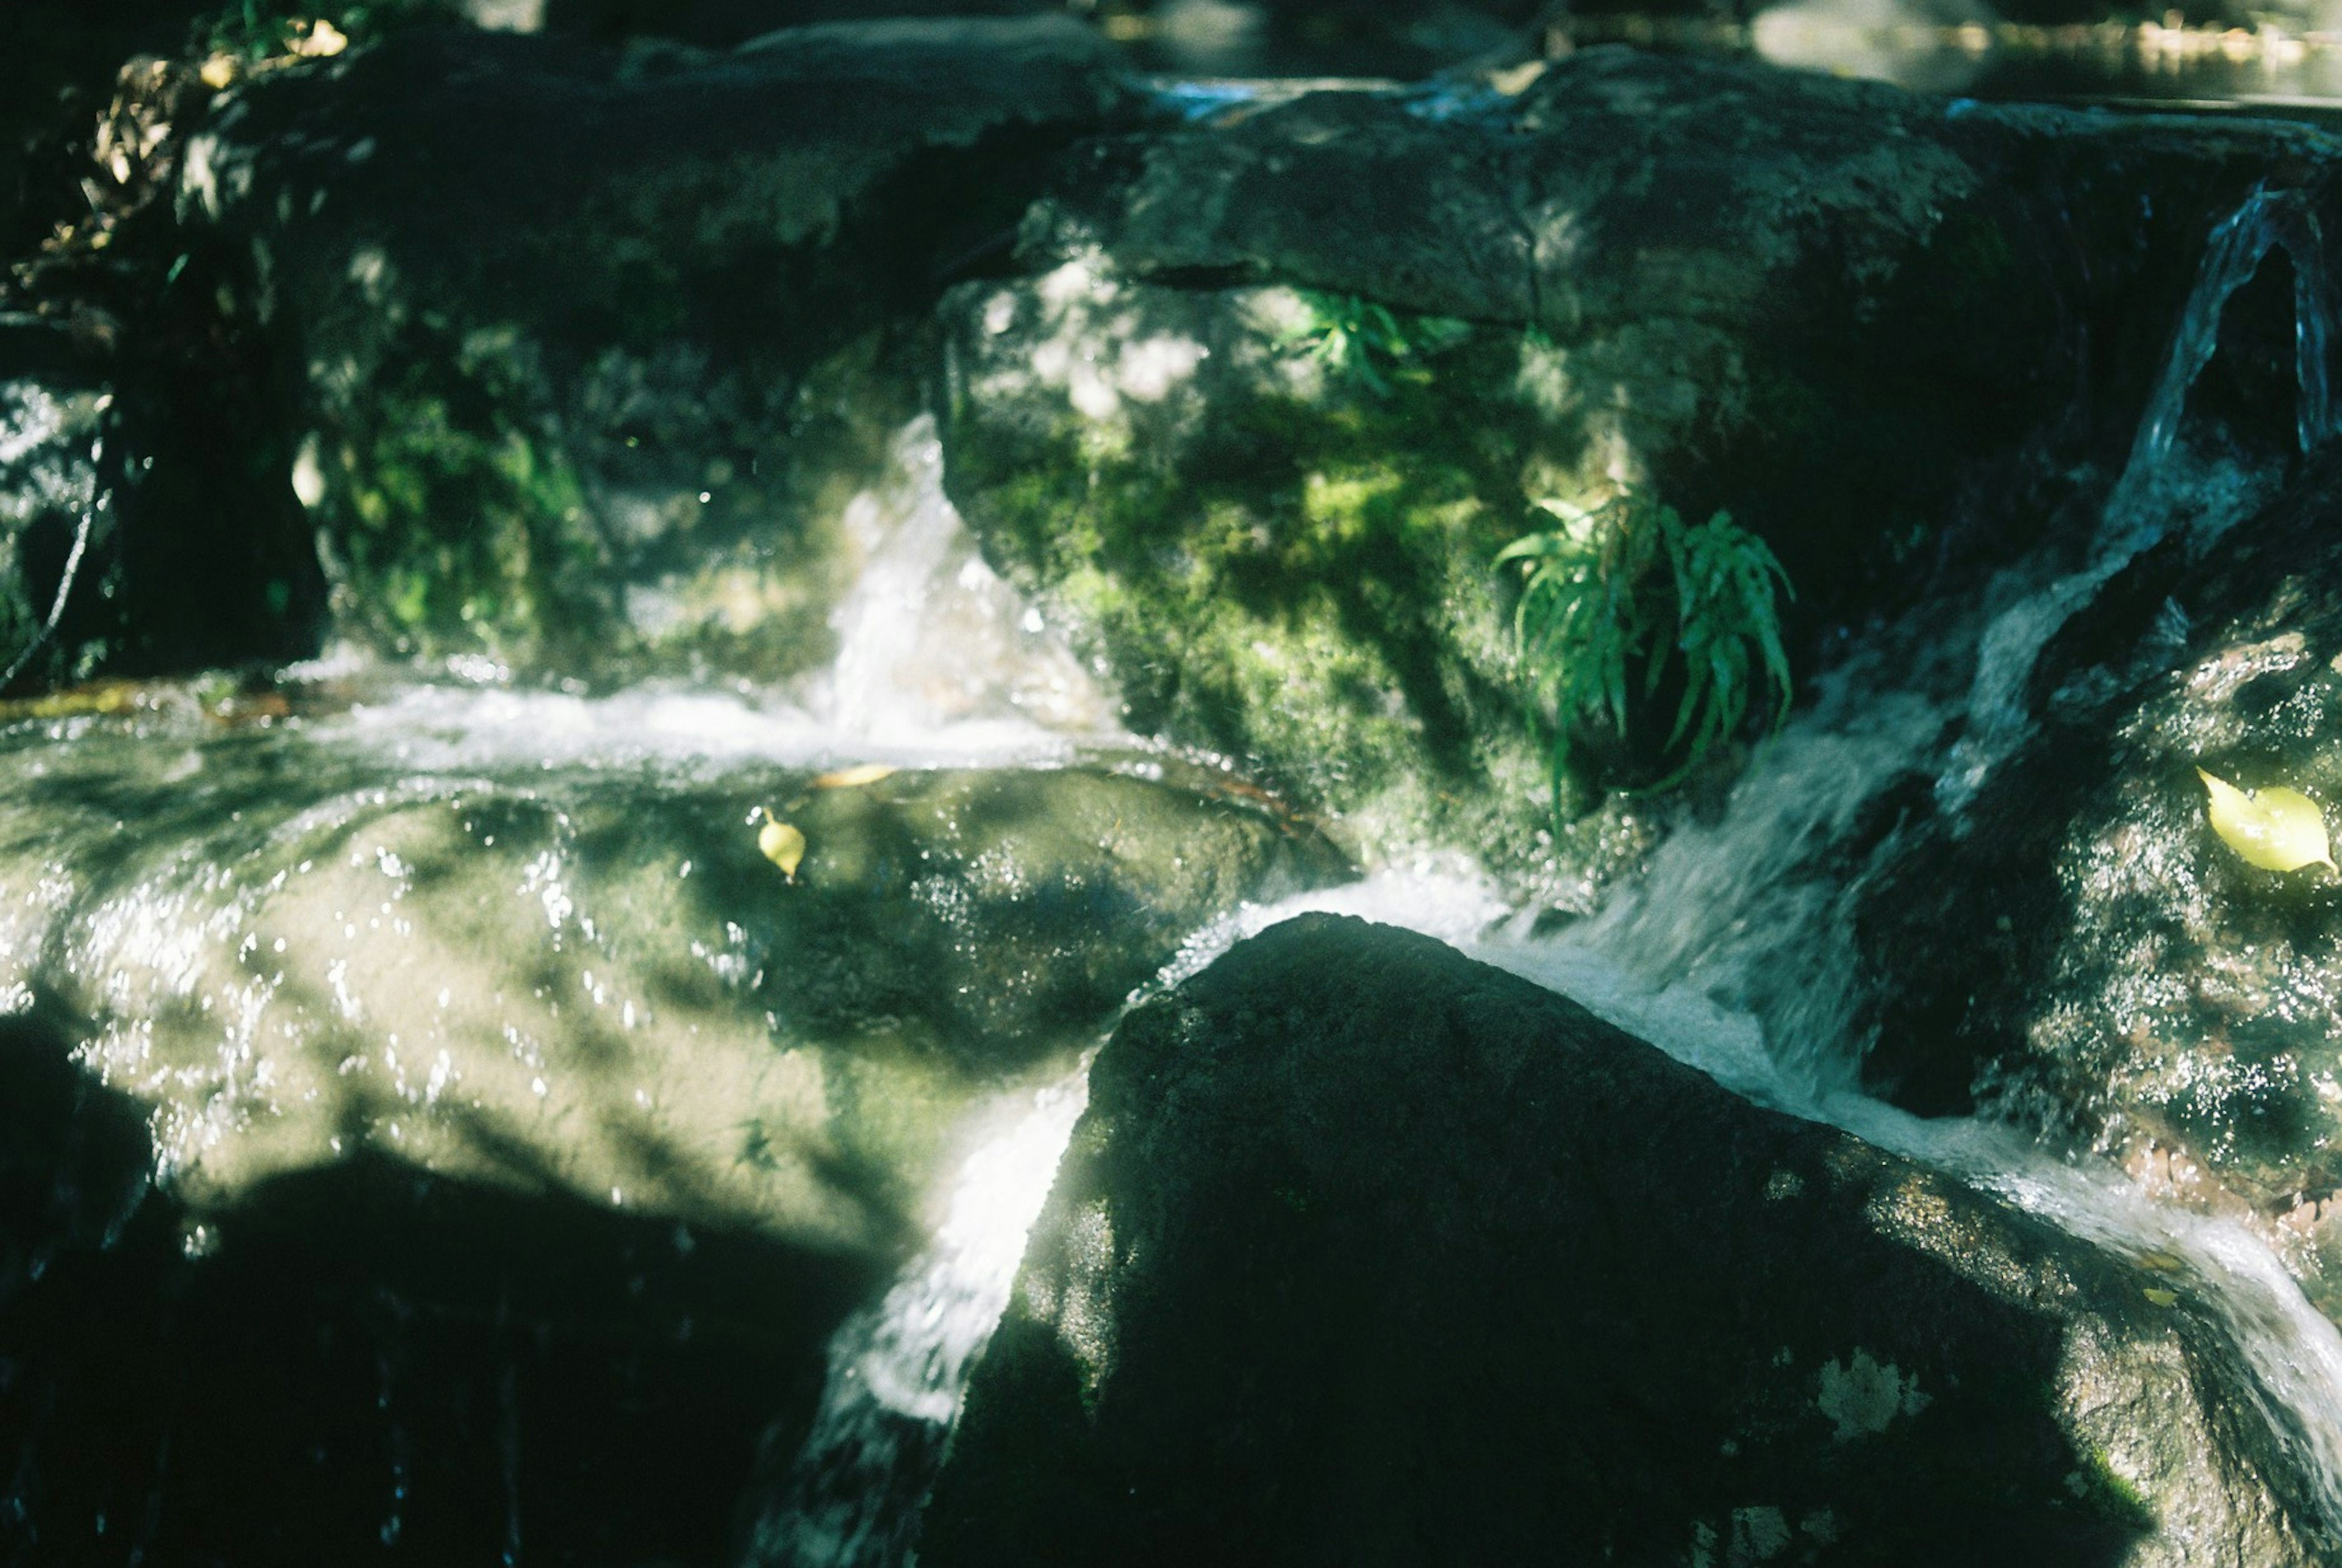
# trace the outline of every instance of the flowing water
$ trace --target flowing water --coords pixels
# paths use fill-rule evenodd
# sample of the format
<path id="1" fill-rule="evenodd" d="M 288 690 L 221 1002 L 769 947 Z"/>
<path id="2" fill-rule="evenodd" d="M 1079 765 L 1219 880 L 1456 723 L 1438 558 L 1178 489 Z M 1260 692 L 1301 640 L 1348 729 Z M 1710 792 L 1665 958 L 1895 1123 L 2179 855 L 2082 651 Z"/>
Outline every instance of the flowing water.
<path id="1" fill-rule="evenodd" d="M 225 1195 L 323 1155 L 262 1134 L 288 1104 L 331 1104 L 316 1134 L 509 1181 L 539 1127 L 614 1125 L 625 1105 L 741 1147 L 738 1162 L 661 1183 L 611 1177 L 632 1154 L 548 1157 L 527 1178 L 670 1226 L 668 1268 L 725 1226 L 777 1225 L 792 1244 L 882 1252 L 886 1203 L 728 1107 L 814 1092 L 933 1102 L 935 1132 L 872 1131 L 872 1149 L 914 1151 L 931 1184 L 904 1199 L 924 1238 L 828 1338 L 820 1394 L 803 1432 L 776 1427 L 766 1492 L 744 1526 L 750 1564 L 896 1564 L 1076 1118 L 1096 1029 L 1026 1044 L 1018 1072 L 946 1085 L 885 1049 L 848 1068 L 839 1051 L 781 1069 L 753 1001 L 785 947 L 713 913 L 670 974 L 613 961 L 612 922 L 666 922 L 678 886 L 716 876 L 760 808 L 842 764 L 1056 770 L 1130 751 L 1098 683 L 982 563 L 942 494 L 934 430 L 923 420 L 903 432 L 893 477 L 857 500 L 847 520 L 866 567 L 834 620 L 841 650 L 832 667 L 783 701 L 665 688 L 588 698 L 456 681 L 399 684 L 345 661 L 295 673 L 289 710 L 172 698 L 136 720 L 68 715 L 8 733 L 24 822 L 0 925 L 0 999 L 29 1018 L 77 971 L 105 1023 L 81 1053 L 98 1080 L 150 1105 L 161 1173 Z M 2116 1176 L 1986 1120 L 1919 1121 L 1859 1094 L 1861 984 L 1850 910 L 1878 844 L 1878 803 L 1918 777 L 1954 812 L 2024 736 L 2026 680 L 2048 637 L 2126 562 L 2176 526 L 2206 544 L 2269 484 L 2188 431 L 2187 394 L 2217 352 L 2221 310 L 2276 250 L 2294 266 L 2297 442 L 2307 451 L 2336 428 L 2328 371 L 2336 296 L 2320 234 L 2297 197 L 2261 189 L 2216 230 L 2098 538 L 2077 570 L 2017 567 L 1980 595 L 1959 634 L 1899 647 L 1891 633 L 1818 681 L 1810 704 L 1753 763 L 1716 821 L 1685 827 L 1596 915 L 1540 937 L 1462 854 L 1377 870 L 1361 882 L 1201 917 L 1137 994 L 1175 984 L 1241 938 L 1307 907 L 1411 925 L 1571 996 L 1750 1098 L 1925 1162 L 2116 1250 L 2178 1256 L 2248 1359 L 2273 1424 L 2307 1452 L 2342 1526 L 2342 1335 L 2308 1306 L 2269 1250 L 2237 1226 L 2152 1203 Z M 525 976 L 414 935 L 435 893 L 431 856 L 451 846 L 493 873 L 471 940 L 535 943 Z M 410 1527 L 428 1451 L 394 1353 L 375 1367 L 383 1547 Z M 509 1362 L 492 1379 L 506 1563 L 525 1543 L 519 1383 Z M 440 1048 L 464 1004 L 427 989 L 444 969 L 472 976 L 504 1041 L 495 1073 Z M 646 1080 L 548 1059 L 546 1040 L 581 1027 L 679 1065 Z M 678 795 L 719 829 L 677 826 L 649 804 Z M 466 1094 L 509 1118 L 490 1135 L 453 1111 Z M 738 1083 L 712 1042 L 746 1029 Z M 0 1504 L 25 1510 L 35 1444 Z M 325 1054 L 312 1076 L 280 1042 L 298 1038 Z M 0 1276 L 0 1307 L 42 1273 Z M 717 1076 L 699 1121 L 692 1077 Z M 183 1239 L 191 1258 L 213 1244 L 199 1223 Z"/>

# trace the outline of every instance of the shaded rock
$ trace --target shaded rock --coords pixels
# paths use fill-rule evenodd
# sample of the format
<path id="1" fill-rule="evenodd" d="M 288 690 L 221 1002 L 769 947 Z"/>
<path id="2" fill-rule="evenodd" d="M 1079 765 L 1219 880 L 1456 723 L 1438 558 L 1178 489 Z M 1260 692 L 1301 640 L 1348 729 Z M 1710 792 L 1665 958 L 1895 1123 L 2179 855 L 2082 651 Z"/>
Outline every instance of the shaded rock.
<path id="1" fill-rule="evenodd" d="M 1234 1553 L 1276 1563 L 1564 1562 L 2050 1563 L 2324 1562 L 2332 1552 L 2298 1460 L 2258 1419 L 2228 1332 L 2157 1274 L 1837 1132 L 1756 1108 L 1557 997 L 1412 934 L 1308 915 L 1241 945 L 1170 997 L 1132 1014 L 1095 1064 L 1092 1094 L 928 1509 L 919 1559 L 931 1564 L 1206 1561 Z"/>
<path id="2" fill-rule="evenodd" d="M 2342 565 L 2342 466 L 2327 457 L 2268 508 L 2204 551 L 2183 532 L 2131 563 L 2051 643 L 2032 679 L 2035 734 L 1960 813 L 1912 824 L 1909 845 L 1862 904 L 1866 950 L 1879 976 L 1878 1043 L 1867 1070 L 1880 1086 L 1927 1110 L 1981 1097 L 2095 1144 L 2152 1189 L 2255 1215 L 2329 1315 L 2342 1314 L 2342 1176 L 2331 1147 L 2342 1134 L 2342 895 L 2323 866 L 2280 874 L 2249 866 L 2212 834 L 2198 767 L 2247 789 L 2283 784 L 2327 803 L 2342 796 L 2342 756 L 2329 722 L 2342 702 L 2342 621 L 2323 585 Z"/>
<path id="3" fill-rule="evenodd" d="M 967 283 L 947 297 L 946 486 L 995 562 L 1053 606 L 1123 682 L 1136 725 L 1237 754 L 1309 800 L 1357 817 L 1369 844 L 1471 841 L 1508 871 L 1547 857 L 1536 708 L 1513 665 L 1496 549 L 1549 518 L 1536 501 L 1595 502 L 1624 483 L 1649 486 L 1695 522 L 1721 508 L 1769 541 L 1795 584 L 1790 645 L 1805 666 L 1827 629 L 1907 604 L 1935 577 L 2006 557 L 2103 476 L 2132 429 L 2207 228 L 2271 167 L 2330 163 L 2330 144 L 2307 129 L 2093 120 L 2052 111 L 1953 107 L 1887 87 L 1603 48 L 1553 64 L 1511 96 L 1483 86 L 1178 100 L 1189 125 L 1094 140 L 1074 155 L 1024 225 L 1020 279 Z M 1584 736 L 1565 801 L 1667 774 L 1664 719 L 1648 737 Z M 1562 853 L 1586 876 L 1634 834 L 1615 818 Z"/>
<path id="4" fill-rule="evenodd" d="M 802 772 L 738 768 L 703 779 L 647 764 L 472 761 L 419 771 L 360 730 L 267 719 L 258 722 L 69 719 L 63 741 L 26 724 L 9 741 L 26 774 L 0 806 L 9 870 L 0 908 L 0 996 L 71 1020 L 82 1059 L 106 1083 L 150 1105 L 162 1173 L 188 1203 L 233 1207 L 266 1179 L 370 1154 L 451 1177 L 770 1234 L 800 1245 L 886 1255 L 919 1230 L 926 1192 L 965 1111 L 1025 1073 L 1058 1071 L 1197 926 L 1247 897 L 1275 896 L 1345 872 L 1315 837 L 1246 806 L 1108 771 L 906 772 L 856 786 L 821 787 Z M 792 879 L 758 852 L 761 811 L 792 821 L 807 844 Z"/>
<path id="5" fill-rule="evenodd" d="M 253 1563 L 495 1561 L 524 1553 L 565 1561 L 715 1564 L 728 1560 L 728 1513 L 768 1423 L 802 1432 L 821 1390 L 823 1337 L 880 1278 L 869 1260 L 742 1232 L 614 1212 L 574 1197 L 432 1178 L 375 1155 L 265 1183 L 234 1214 L 196 1216 L 148 1185 L 150 1155 L 138 1102 L 99 1087 L 71 1064 L 50 1018 L 0 1018 L 0 1362 L 9 1378 L 0 1423 L 10 1474 L 0 1549 L 19 1561 L 77 1564 L 121 1560 Z"/>
<path id="6" fill-rule="evenodd" d="M 252 258 L 243 306 L 272 324 L 294 369 L 303 438 L 286 468 L 319 529 L 343 633 L 391 652 L 490 654 L 517 668 L 616 677 L 663 667 L 788 675 L 826 659 L 837 513 L 916 406 L 916 375 L 874 333 L 921 313 L 941 279 L 981 258 L 1037 189 L 1040 161 L 1116 112 L 1111 45 L 1069 19 L 871 23 L 789 30 L 723 57 L 681 50 L 619 55 L 565 40 L 494 34 L 412 32 L 325 65 L 275 72 L 226 95 L 185 148 L 181 211 L 199 235 Z"/>
<path id="7" fill-rule="evenodd" d="M 107 645 L 88 608 L 98 598 L 93 585 L 119 573 L 112 518 L 97 509 L 110 486 L 101 478 L 102 435 L 112 392 L 74 352 L 65 334 L 28 320 L 0 327 L 0 672 L 23 664 L 21 674 L 43 683 L 86 675 L 103 660 Z M 85 570 L 88 577 L 72 624 L 50 623 L 69 560 L 78 579 Z"/>

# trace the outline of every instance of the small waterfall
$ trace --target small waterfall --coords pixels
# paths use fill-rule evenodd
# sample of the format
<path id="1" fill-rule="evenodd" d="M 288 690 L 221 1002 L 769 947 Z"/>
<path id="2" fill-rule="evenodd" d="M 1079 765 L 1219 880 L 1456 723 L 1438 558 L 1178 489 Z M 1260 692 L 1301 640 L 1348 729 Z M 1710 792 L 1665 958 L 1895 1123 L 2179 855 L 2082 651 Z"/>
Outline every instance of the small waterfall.
<path id="1" fill-rule="evenodd" d="M 807 695 L 809 710 L 836 728 L 883 744 L 915 744 L 940 730 L 963 732 L 1041 727 L 1104 736 L 1117 731 L 1117 707 L 1091 673 L 1050 634 L 1043 616 L 989 568 L 942 486 L 942 450 L 932 416 L 921 414 L 898 433 L 890 480 L 855 497 L 846 512 L 846 530 L 864 554 L 863 570 L 830 619 L 840 643 L 835 662 Z"/>
<path id="2" fill-rule="evenodd" d="M 2224 309 L 2274 251 L 2284 250 L 2293 268 L 2296 434 L 2299 451 L 2307 454 L 2336 434 L 2337 414 L 2331 390 L 2331 351 L 2342 304 L 2315 210 L 2298 191 L 2274 191 L 2263 185 L 2211 231 L 2193 288 L 2179 317 L 2122 473 L 2107 501 L 2087 559 L 2080 569 L 2041 585 L 2013 574 L 1999 588 L 2006 604 L 1993 614 L 1979 641 L 1966 729 L 1940 778 L 1937 801 L 1947 810 L 1958 811 L 2028 730 L 2026 689 L 2041 650 L 2074 614 L 2130 561 L 2177 528 L 2186 527 L 2191 546 L 2198 551 L 2272 497 L 2283 475 L 2258 469 L 2227 451 L 2193 451 L 2180 439 L 2188 394 L 2215 358 Z"/>
<path id="3" fill-rule="evenodd" d="M 2299 191 L 2275 191 L 2263 184 L 2211 232 L 2194 289 L 2177 324 L 2152 397 L 2140 422 L 2118 496 L 2132 484 L 2147 482 L 2165 467 L 2173 454 L 2187 393 L 2214 357 L 2222 310 L 2274 250 L 2284 249 L 2294 267 L 2297 434 L 2300 451 L 2308 454 L 2336 432 L 2329 357 L 2337 298 L 2316 211 Z"/>
<path id="4" fill-rule="evenodd" d="M 1027 1233 L 1046 1197 L 1060 1156 L 1087 1099 L 1086 1058 L 1072 1075 L 1032 1095 L 1024 1112 L 1005 1132 L 982 1144 L 959 1170 L 943 1226 L 878 1303 L 851 1317 L 830 1340 L 826 1384 L 813 1425 L 778 1496 L 756 1525 L 745 1560 L 749 1568 L 891 1568 L 906 1560 L 919 1513 L 974 1366 L 1006 1309 Z"/>

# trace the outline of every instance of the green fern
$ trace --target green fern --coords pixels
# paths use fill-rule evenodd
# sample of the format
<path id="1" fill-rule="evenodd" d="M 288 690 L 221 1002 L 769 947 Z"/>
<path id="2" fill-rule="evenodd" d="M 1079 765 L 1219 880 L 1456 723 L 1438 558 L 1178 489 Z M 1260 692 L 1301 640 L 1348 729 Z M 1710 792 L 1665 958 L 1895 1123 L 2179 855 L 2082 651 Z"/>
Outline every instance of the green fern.
<path id="1" fill-rule="evenodd" d="M 1720 512 L 1696 526 L 1645 492 L 1628 491 L 1591 510 L 1552 499 L 1536 504 L 1560 525 L 1527 535 L 1498 553 L 1498 565 L 1521 564 L 1524 584 L 1516 614 L 1516 641 L 1522 669 L 1551 699 L 1549 767 L 1556 813 L 1560 814 L 1573 730 L 1602 719 L 1623 739 L 1637 678 L 1645 702 L 1656 696 L 1672 669 L 1680 672 L 1684 688 L 1663 750 L 1684 749 L 1681 764 L 1652 789 L 1670 788 L 1742 728 L 1759 695 L 1778 722 L 1787 712 L 1793 684 L 1779 626 L 1778 597 L 1794 594 L 1786 573 L 1767 545 Z"/>
<path id="2" fill-rule="evenodd" d="M 1356 383 L 1379 398 L 1391 394 L 1390 376 L 1402 365 L 1414 364 L 1451 345 L 1470 333 L 1469 324 L 1453 318 L 1428 316 L 1402 317 L 1386 306 L 1362 297 L 1305 290 L 1299 292 L 1306 314 L 1301 325 L 1281 335 L 1278 342 L 1286 349 L 1306 353 L 1319 360 L 1332 375 Z"/>

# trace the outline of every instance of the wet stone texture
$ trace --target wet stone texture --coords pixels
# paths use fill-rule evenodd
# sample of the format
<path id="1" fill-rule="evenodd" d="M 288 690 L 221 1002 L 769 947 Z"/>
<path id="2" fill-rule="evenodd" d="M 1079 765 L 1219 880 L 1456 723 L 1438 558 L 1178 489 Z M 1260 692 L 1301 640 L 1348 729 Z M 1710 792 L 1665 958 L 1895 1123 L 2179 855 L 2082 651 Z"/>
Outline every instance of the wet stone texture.
<path id="1" fill-rule="evenodd" d="M 2329 588 L 2342 568 L 2342 532 L 2334 525 L 2342 473 L 2328 458 L 2267 510 L 2199 555 L 2177 537 L 2133 563 L 2050 646 L 2033 683 L 2037 734 L 1961 814 L 1911 824 L 1911 845 L 1864 905 L 1867 946 L 1880 977 L 1879 1042 L 1867 1069 L 1876 1084 L 1922 1109 L 1955 1108 L 1978 1098 L 2097 1144 L 2151 1189 L 2254 1216 L 2330 1317 L 2342 1308 L 2342 884 L 2322 864 L 2283 873 L 2252 867 L 2214 835 L 2198 767 L 2247 789 L 2279 784 L 2307 793 L 2328 812 L 2342 792 L 2334 717 L 2342 711 L 2342 618 Z"/>
<path id="2" fill-rule="evenodd" d="M 1246 897 L 1275 896 L 1346 874 L 1316 836 L 1246 806 L 1109 771 L 910 772 L 833 788 L 769 770 L 694 782 L 638 768 L 521 766 L 417 775 L 300 725 L 168 738 L 113 720 L 80 720 L 63 741 L 28 724 L 10 738 L 19 781 L 0 804 L 0 995 L 61 1022 L 100 1082 L 148 1105 L 160 1169 L 175 1196 L 199 1208 L 230 1208 L 270 1178 L 366 1155 L 425 1172 L 776 1236 L 857 1255 L 891 1256 L 936 1217 L 918 1212 L 961 1114 L 992 1090 L 1064 1065 L 1195 928 Z M 758 852 L 760 813 L 790 822 L 806 846 L 792 878 Z"/>
<path id="3" fill-rule="evenodd" d="M 178 196 L 192 244 L 246 257 L 244 308 L 270 323 L 297 394 L 288 475 L 321 534 L 340 631 L 387 652 L 490 654 L 515 669 L 587 677 L 708 669 L 772 678 L 819 665 L 832 651 L 825 615 L 846 584 L 836 556 L 838 514 L 916 407 L 918 371 L 885 335 L 918 318 L 938 285 L 1012 228 L 1050 153 L 1117 112 L 1111 45 L 1069 18 L 895 21 L 794 29 L 720 55 L 674 45 L 620 53 L 556 37 L 418 31 L 330 64 L 280 72 L 225 94 L 185 143 Z"/>
<path id="4" fill-rule="evenodd" d="M 2299 1461 L 2261 1422 L 2234 1345 L 2178 1276 L 2151 1273 L 1837 1132 L 1757 1109 L 1555 995 L 1410 934 L 1314 914 L 1273 928 L 1125 1023 L 1095 1064 L 1090 1098 L 932 1499 L 918 1554 L 924 1564 L 1186 1563 L 1243 1552 L 1276 1563 L 1632 1562 L 1696 1563 L 2305 1563 L 2330 1560 Z"/>
<path id="5" fill-rule="evenodd" d="M 1370 844 L 1469 841 L 1504 874 L 1561 865 L 1540 895 L 1583 907 L 1637 827 L 1616 804 L 1552 854 L 1535 708 L 1510 651 L 1510 588 L 1492 556 L 1548 515 L 1536 501 L 1596 502 L 1623 484 L 1646 485 L 1695 522 L 1721 508 L 1771 543 L 1797 588 L 1786 610 L 1794 662 L 1808 669 L 1819 632 L 1904 606 L 1948 567 L 1968 572 L 2022 549 L 2127 439 L 2207 225 L 2275 162 L 2331 157 L 2314 132 L 2093 122 L 2046 110 L 1958 108 L 1875 85 L 1602 48 L 1506 78 L 1510 95 L 1475 79 L 1402 93 L 1324 92 L 1228 104 L 1166 95 L 1188 123 L 1092 138 L 1068 155 L 1024 221 L 1013 278 L 969 282 L 946 295 L 946 486 L 992 559 L 1115 670 L 1136 725 L 1242 757 L 1258 773 L 1353 817 Z M 1566 814 L 1664 773 L 1664 719 L 1651 734 L 1580 736 Z"/>

